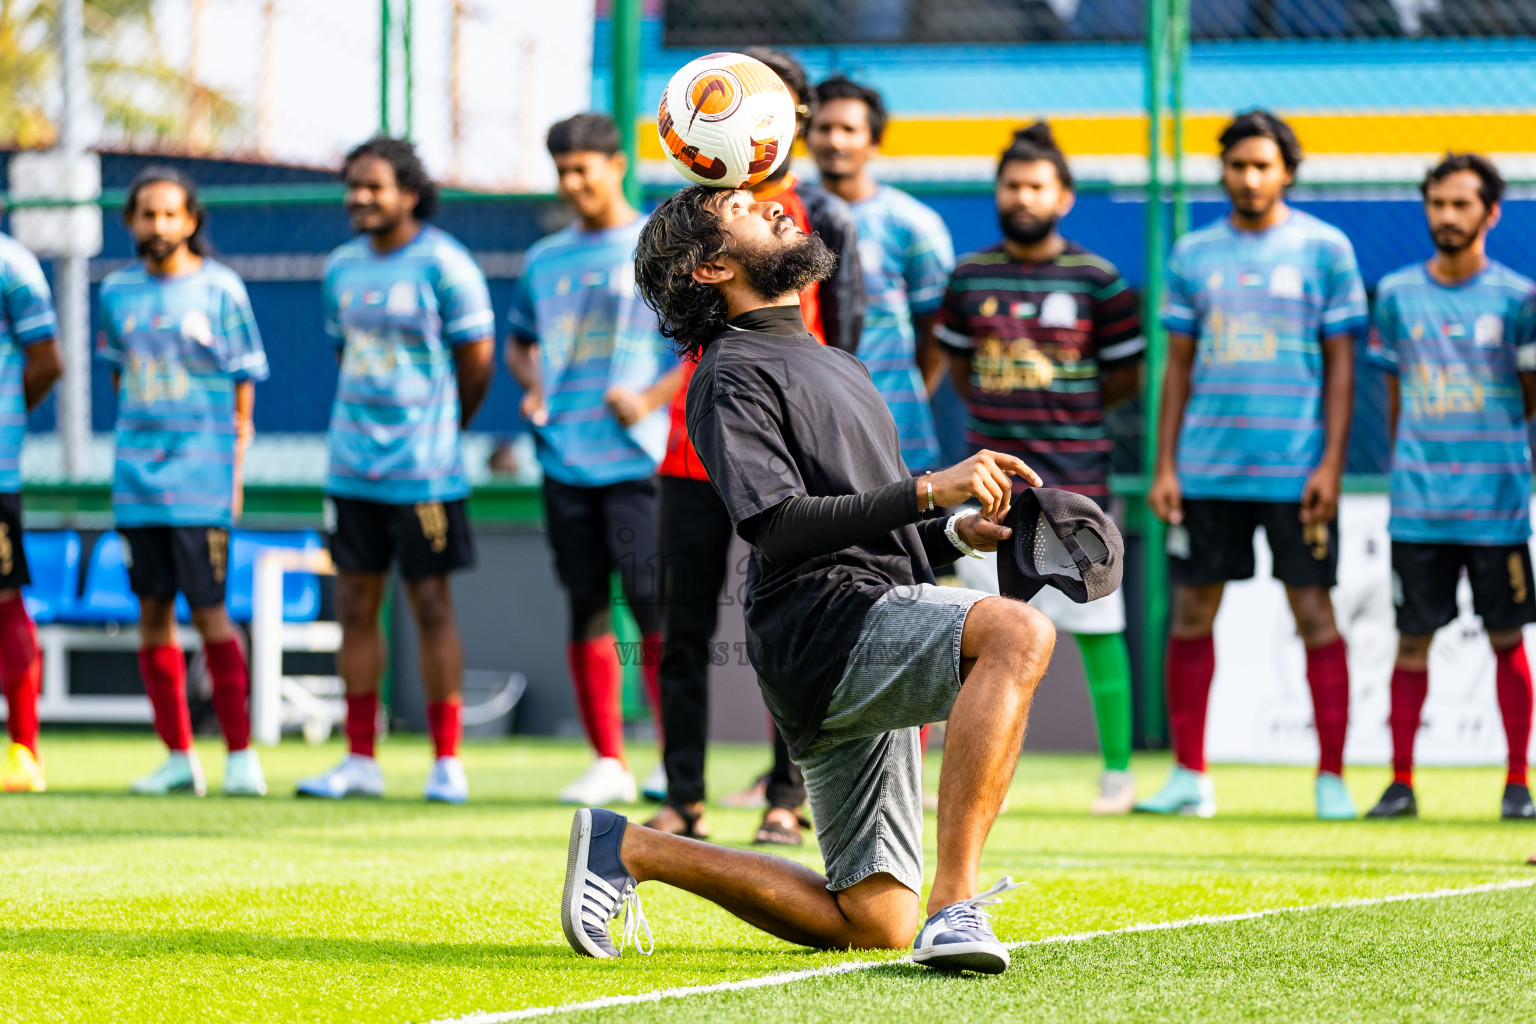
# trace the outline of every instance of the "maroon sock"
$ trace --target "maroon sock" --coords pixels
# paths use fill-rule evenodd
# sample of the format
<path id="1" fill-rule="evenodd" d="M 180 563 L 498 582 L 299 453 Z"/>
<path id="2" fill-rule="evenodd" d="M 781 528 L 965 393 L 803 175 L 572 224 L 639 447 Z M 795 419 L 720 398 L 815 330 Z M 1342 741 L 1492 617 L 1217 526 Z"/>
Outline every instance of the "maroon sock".
<path id="1" fill-rule="evenodd" d="M 1173 637 L 1169 641 L 1166 671 L 1166 687 L 1170 725 L 1177 763 L 1188 769 L 1199 772 L 1205 772 L 1204 739 L 1209 694 L 1215 670 L 1214 642 L 1211 636 L 1189 639 Z"/>
<path id="2" fill-rule="evenodd" d="M 191 746 L 191 730 L 190 715 L 185 692 L 185 663 L 182 651 L 178 646 L 171 644 L 142 648 L 138 656 L 140 669 L 153 712 L 155 729 L 165 746 L 173 752 L 188 751 Z"/>
<path id="3" fill-rule="evenodd" d="M 1532 726 L 1533 700 L 1532 677 L 1522 641 L 1510 649 L 1496 653 L 1496 691 L 1508 745 L 1508 767 L 1507 784 L 1527 786 L 1527 758 Z"/>
<path id="4" fill-rule="evenodd" d="M 1349 683 L 1346 645 L 1341 637 L 1330 643 L 1306 652 L 1307 676 L 1314 708 L 1314 721 L 1319 743 L 1319 771 L 1342 776 L 1344 749 L 1348 725 Z"/>
<path id="5" fill-rule="evenodd" d="M 612 633 L 597 638 L 568 643 L 568 658 L 577 702 L 587 734 L 599 757 L 623 759 L 621 687 L 622 678 Z"/>
<path id="6" fill-rule="evenodd" d="M 1388 721 L 1393 743 L 1393 781 L 1409 786 L 1413 786 L 1414 750 L 1416 736 L 1421 724 L 1423 707 L 1427 698 L 1428 684 L 1428 671 L 1396 667 L 1393 672 L 1390 685 L 1390 708 Z"/>
<path id="7" fill-rule="evenodd" d="M 662 634 L 658 633 L 645 634 L 642 641 L 642 657 L 641 664 L 643 681 L 651 711 L 658 743 L 664 745 L 660 682 L 660 668 L 662 649 Z"/>
<path id="8" fill-rule="evenodd" d="M 28 748 L 35 757 L 38 753 L 38 727 L 37 706 L 41 677 L 41 656 L 37 641 L 36 628 L 26 610 L 23 599 L 18 597 L 0 601 L 0 687 L 3 691 L 8 710 L 7 726 L 11 740 Z"/>
<path id="9" fill-rule="evenodd" d="M 430 735 L 434 745 L 436 758 L 457 757 L 459 742 L 461 735 L 461 720 L 462 702 L 458 699 L 451 701 L 429 703 L 427 710 Z"/>
<path id="10" fill-rule="evenodd" d="M 371 758 L 375 756 L 375 743 L 377 727 L 378 695 L 376 691 L 371 693 L 346 696 L 347 709 L 346 732 L 348 737 L 350 752 L 355 755 Z"/>
<path id="11" fill-rule="evenodd" d="M 250 723 L 247 698 L 249 686 L 247 662 L 238 640 L 232 637 L 205 645 L 205 656 L 212 683 L 212 699 L 229 751 L 235 752 L 249 747 Z"/>

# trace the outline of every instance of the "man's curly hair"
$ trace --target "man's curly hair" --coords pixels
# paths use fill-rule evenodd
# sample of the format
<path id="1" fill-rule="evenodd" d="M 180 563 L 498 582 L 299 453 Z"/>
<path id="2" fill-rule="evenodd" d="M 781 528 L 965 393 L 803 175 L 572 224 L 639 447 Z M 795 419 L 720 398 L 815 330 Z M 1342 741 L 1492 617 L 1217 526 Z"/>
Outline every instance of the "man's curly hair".
<path id="1" fill-rule="evenodd" d="M 727 238 L 717 208 L 732 190 L 693 185 L 662 201 L 643 226 L 635 252 L 635 280 L 641 298 L 659 317 L 661 333 L 672 340 L 678 355 L 695 360 L 725 328 L 728 308 L 719 290 L 696 281 L 691 275 L 701 264 L 721 258 L 727 251 Z"/>

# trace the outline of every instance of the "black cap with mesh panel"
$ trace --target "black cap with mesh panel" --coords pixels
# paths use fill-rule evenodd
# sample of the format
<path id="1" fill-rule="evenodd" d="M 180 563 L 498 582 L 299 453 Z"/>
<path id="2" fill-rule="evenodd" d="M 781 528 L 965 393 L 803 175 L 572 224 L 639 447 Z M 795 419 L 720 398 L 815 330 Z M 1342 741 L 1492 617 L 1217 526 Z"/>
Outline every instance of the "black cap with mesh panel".
<path id="1" fill-rule="evenodd" d="M 1071 492 L 1044 487 L 1031 488 L 1015 496 L 1004 524 L 1012 529 L 1012 536 L 998 545 L 999 590 L 1003 595 L 1027 601 L 1048 583 L 1077 603 L 1086 603 L 1112 594 L 1121 584 L 1124 555 L 1123 540 L 1116 526 L 1092 499 Z"/>

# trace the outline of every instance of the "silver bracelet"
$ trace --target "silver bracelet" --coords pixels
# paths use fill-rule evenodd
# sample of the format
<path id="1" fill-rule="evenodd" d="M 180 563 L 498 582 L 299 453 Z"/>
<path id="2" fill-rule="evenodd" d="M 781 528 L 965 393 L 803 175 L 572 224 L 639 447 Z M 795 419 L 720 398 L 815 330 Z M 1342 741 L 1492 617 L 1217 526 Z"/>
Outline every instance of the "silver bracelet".
<path id="1" fill-rule="evenodd" d="M 945 527 L 945 535 L 950 542 L 962 555 L 978 559 L 983 559 L 983 555 L 960 538 L 955 526 L 961 519 L 979 514 L 976 509 L 965 509 L 949 517 Z"/>
<path id="2" fill-rule="evenodd" d="M 935 506 L 933 487 L 930 474 L 923 479 L 926 486 L 927 505 L 925 511 L 930 511 L 934 510 Z"/>

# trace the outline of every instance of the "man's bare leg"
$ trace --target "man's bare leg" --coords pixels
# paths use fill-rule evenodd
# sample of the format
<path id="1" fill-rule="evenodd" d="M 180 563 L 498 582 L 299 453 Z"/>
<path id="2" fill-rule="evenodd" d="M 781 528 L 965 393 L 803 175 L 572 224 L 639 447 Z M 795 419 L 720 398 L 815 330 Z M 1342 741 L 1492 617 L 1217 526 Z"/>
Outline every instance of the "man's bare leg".
<path id="1" fill-rule="evenodd" d="M 902 948 L 910 944 L 917 927 L 918 895 L 887 873 L 878 873 L 836 893 L 826 889 L 827 879 L 809 868 L 782 857 L 750 851 L 736 850 L 633 826 L 625 830 L 620 857 L 637 882 L 660 881 L 707 899 L 752 925 L 788 941 L 817 948 Z"/>
<path id="2" fill-rule="evenodd" d="M 961 644 L 963 683 L 948 720 L 939 791 L 937 872 L 927 903 L 927 914 L 978 894 L 977 872 L 982 848 L 1011 783 L 1035 689 L 1049 664 L 1055 641 L 1054 627 L 1044 615 L 1024 602 L 993 596 L 973 605 L 966 619 Z"/>
<path id="3" fill-rule="evenodd" d="M 940 793 L 939 866 L 930 912 L 977 894 L 976 873 L 981 849 L 1011 781 L 1033 693 L 1048 664 L 1055 639 L 1050 621 L 1028 605 L 1005 598 L 989 598 L 971 607 L 962 636 L 964 682 L 951 714 Z M 877 874 L 837 893 L 826 890 L 826 878 L 792 861 L 760 853 L 733 850 L 637 828 L 626 830 L 619 855 L 637 881 L 658 880 L 710 900 L 743 920 L 788 941 L 821 948 L 902 948 L 910 943 L 917 927 L 917 895 L 888 874 Z"/>

